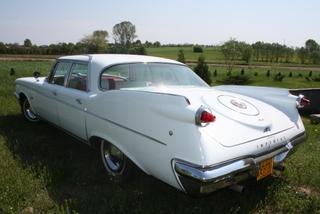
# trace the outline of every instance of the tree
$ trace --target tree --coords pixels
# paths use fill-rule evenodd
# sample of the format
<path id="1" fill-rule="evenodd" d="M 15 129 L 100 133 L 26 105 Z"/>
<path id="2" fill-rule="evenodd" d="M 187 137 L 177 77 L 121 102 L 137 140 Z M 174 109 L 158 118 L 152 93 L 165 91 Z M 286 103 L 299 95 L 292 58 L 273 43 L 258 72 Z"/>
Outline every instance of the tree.
<path id="1" fill-rule="evenodd" d="M 305 62 L 308 56 L 308 54 L 307 50 L 303 47 L 302 47 L 300 48 L 299 48 L 297 52 L 298 58 L 299 58 L 301 63 L 304 64 L 305 64 Z"/>
<path id="2" fill-rule="evenodd" d="M 198 59 L 198 61 L 196 67 L 194 69 L 195 73 L 199 76 L 206 82 L 210 85 L 211 84 L 211 80 L 208 66 L 206 62 L 205 61 L 205 57 L 202 55 L 200 55 Z"/>
<path id="3" fill-rule="evenodd" d="M 312 52 L 317 51 L 319 47 L 318 43 L 314 40 L 312 39 L 308 39 L 305 43 L 305 47 L 307 51 L 311 53 Z"/>
<path id="4" fill-rule="evenodd" d="M 319 44 L 315 41 L 316 40 L 308 39 L 305 44 L 305 48 L 308 54 L 309 59 L 311 63 L 315 64 L 319 63 L 320 59 L 320 49 Z"/>
<path id="5" fill-rule="evenodd" d="M 142 43 L 141 40 L 136 40 L 134 43 L 134 44 L 139 46 L 143 44 Z"/>
<path id="6" fill-rule="evenodd" d="M 31 40 L 27 38 L 27 39 L 24 40 L 24 47 L 32 47 L 32 45 Z"/>
<path id="7" fill-rule="evenodd" d="M 242 42 L 238 44 L 239 46 L 242 60 L 243 60 L 248 64 L 250 64 L 252 59 L 253 52 L 253 48 L 251 47 L 252 46 L 243 42 Z"/>
<path id="8" fill-rule="evenodd" d="M 142 45 L 137 45 L 133 47 L 132 46 L 129 50 L 128 48 L 128 53 L 130 54 L 145 55 L 147 54 L 145 47 Z"/>
<path id="9" fill-rule="evenodd" d="M 215 68 L 213 76 L 216 77 L 218 74 L 216 69 Z"/>
<path id="10" fill-rule="evenodd" d="M 193 52 L 196 53 L 203 53 L 203 48 L 200 46 L 193 46 Z"/>
<path id="11" fill-rule="evenodd" d="M 7 52 L 7 50 L 5 49 L 7 49 L 6 45 L 2 42 L 0 42 L 0 53 L 2 54 L 6 54 Z"/>
<path id="12" fill-rule="evenodd" d="M 255 58 L 256 61 L 260 61 L 262 53 L 261 54 L 262 50 L 263 42 L 259 42 L 261 41 L 257 42 L 253 44 L 252 45 L 253 50 L 253 54 Z"/>
<path id="13" fill-rule="evenodd" d="M 115 42 L 115 43 L 119 43 L 123 46 L 124 46 L 130 47 L 130 43 L 131 45 L 136 37 L 137 37 L 135 33 L 136 33 L 136 29 L 134 25 L 130 22 L 129 21 L 125 21 L 115 25 L 113 28 L 113 35 Z"/>
<path id="14" fill-rule="evenodd" d="M 107 46 L 108 46 L 108 42 L 107 38 L 108 36 L 108 32 L 103 30 L 95 30 L 92 35 L 86 36 L 80 41 L 85 48 L 87 53 L 102 53 L 106 52 Z"/>
<path id="15" fill-rule="evenodd" d="M 183 49 L 180 49 L 178 52 L 178 56 L 177 61 L 182 62 L 180 63 L 185 63 L 185 58 Z"/>
<path id="16" fill-rule="evenodd" d="M 157 42 L 154 42 L 153 46 L 156 48 L 158 48 L 162 45 L 161 44 L 159 41 L 155 41 Z"/>
<path id="17" fill-rule="evenodd" d="M 239 42 L 234 39 L 230 39 L 230 40 L 226 42 L 221 46 L 221 50 L 224 56 L 225 62 L 228 66 L 228 72 L 231 73 L 234 63 L 234 61 L 240 57 L 241 53 L 239 49 Z"/>
<path id="18" fill-rule="evenodd" d="M 270 77 L 270 70 L 267 70 L 266 76 L 269 77 Z"/>
<path id="19" fill-rule="evenodd" d="M 146 41 L 144 45 L 146 48 L 147 46 L 147 48 L 152 46 L 154 44 L 150 43 L 152 42 Z"/>

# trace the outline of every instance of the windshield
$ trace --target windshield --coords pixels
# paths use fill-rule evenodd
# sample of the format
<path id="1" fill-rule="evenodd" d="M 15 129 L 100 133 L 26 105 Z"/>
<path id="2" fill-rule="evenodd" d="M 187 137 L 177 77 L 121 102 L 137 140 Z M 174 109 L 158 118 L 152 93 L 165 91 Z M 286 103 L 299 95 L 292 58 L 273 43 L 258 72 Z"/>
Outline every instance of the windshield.
<path id="1" fill-rule="evenodd" d="M 207 87 L 208 85 L 189 68 L 183 65 L 160 63 L 135 63 L 133 64 L 122 64 L 113 66 L 108 68 L 102 72 L 100 82 L 100 87 L 106 90 L 119 89 L 124 88 L 158 86 L 194 86 Z"/>

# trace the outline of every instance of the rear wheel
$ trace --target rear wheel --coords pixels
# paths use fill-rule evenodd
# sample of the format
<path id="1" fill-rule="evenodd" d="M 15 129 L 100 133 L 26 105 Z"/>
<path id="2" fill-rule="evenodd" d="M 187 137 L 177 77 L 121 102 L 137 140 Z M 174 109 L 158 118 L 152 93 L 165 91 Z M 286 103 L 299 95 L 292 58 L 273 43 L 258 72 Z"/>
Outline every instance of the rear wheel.
<path id="1" fill-rule="evenodd" d="M 126 178 L 129 177 L 130 173 L 132 170 L 132 163 L 125 155 L 125 154 L 120 151 L 117 147 L 106 141 L 105 140 L 101 140 L 100 145 L 100 153 L 103 164 L 105 168 L 111 176 L 116 177 Z"/>
<path id="2" fill-rule="evenodd" d="M 25 98 L 22 102 L 21 107 L 21 111 L 25 119 L 31 122 L 38 122 L 40 120 L 38 116 L 33 112 L 29 102 L 27 98 Z"/>

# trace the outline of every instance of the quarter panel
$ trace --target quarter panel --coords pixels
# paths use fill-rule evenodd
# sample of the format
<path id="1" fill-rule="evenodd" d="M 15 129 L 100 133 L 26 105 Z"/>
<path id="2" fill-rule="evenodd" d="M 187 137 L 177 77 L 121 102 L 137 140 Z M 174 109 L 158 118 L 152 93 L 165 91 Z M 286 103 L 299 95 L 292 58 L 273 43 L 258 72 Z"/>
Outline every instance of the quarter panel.
<path id="1" fill-rule="evenodd" d="M 172 170 L 171 161 L 174 158 L 183 159 L 203 166 L 204 161 L 200 145 L 201 137 L 197 127 L 194 123 L 194 117 L 195 113 L 183 97 L 130 91 L 115 90 L 98 94 L 88 102 L 88 106 L 87 127 L 89 136 L 97 136 L 102 137 L 115 145 L 121 150 L 145 172 L 158 178 L 178 188 L 179 188 Z"/>

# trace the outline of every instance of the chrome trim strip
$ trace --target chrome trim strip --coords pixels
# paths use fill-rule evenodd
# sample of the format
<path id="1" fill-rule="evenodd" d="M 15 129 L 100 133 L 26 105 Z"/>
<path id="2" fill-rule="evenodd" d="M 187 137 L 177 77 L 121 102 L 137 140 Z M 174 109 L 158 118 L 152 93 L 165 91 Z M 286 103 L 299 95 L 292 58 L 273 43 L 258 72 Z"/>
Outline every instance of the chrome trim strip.
<path id="1" fill-rule="evenodd" d="M 290 127 L 286 129 L 280 131 L 267 135 L 257 138 L 247 141 L 237 144 L 231 146 L 227 146 L 223 145 L 222 146 L 230 148 L 231 147 L 237 146 L 251 142 L 265 138 L 281 133 L 291 129 L 295 127 L 293 126 L 291 127 Z"/>
<path id="2" fill-rule="evenodd" d="M 282 147 L 279 149 L 270 153 L 260 156 L 254 159 L 255 162 L 258 163 L 264 160 L 269 159 L 281 153 L 289 151 L 290 146 L 288 149 L 287 144 L 283 147 Z"/>
<path id="3" fill-rule="evenodd" d="M 154 141 L 158 143 L 166 146 L 167 144 L 150 136 L 144 134 L 140 132 L 125 126 L 113 121 L 103 117 L 101 117 L 91 112 L 87 111 L 87 113 L 93 116 L 108 122 L 112 124 L 120 127 L 130 131 L 147 138 Z"/>
<path id="4" fill-rule="evenodd" d="M 245 171 L 247 170 L 255 167 L 254 161 L 250 159 L 246 159 L 244 160 L 239 160 L 232 163 L 224 166 L 222 167 L 218 167 L 212 170 L 207 169 L 209 170 L 199 168 L 195 168 L 186 164 L 178 162 L 175 163 L 175 170 L 178 174 L 192 178 L 198 180 L 202 182 L 210 182 L 220 178 L 224 176 L 228 176 L 232 174 L 235 174 L 241 171 Z"/>
<path id="5" fill-rule="evenodd" d="M 187 193 L 186 189 L 185 189 L 180 180 L 178 174 L 177 174 L 175 169 L 176 159 L 172 159 L 171 162 L 171 169 L 174 175 L 177 182 L 182 190 L 186 193 Z"/>
<path id="6" fill-rule="evenodd" d="M 167 144 L 150 136 L 144 134 L 140 132 L 125 126 L 111 120 L 103 117 L 101 117 L 89 111 L 85 111 L 81 108 L 75 106 L 63 101 L 53 97 L 51 98 L 54 99 L 56 101 L 74 108 L 78 110 L 91 115 L 98 118 L 106 121 L 110 123 L 125 129 L 140 135 L 154 141 L 158 143 L 166 146 Z M 35 89 L 31 88 L 31 87 L 24 84 L 20 84 L 32 90 L 33 90 L 38 93 L 44 95 L 42 96 L 46 96 L 46 95 L 39 91 Z"/>
<path id="7" fill-rule="evenodd" d="M 299 134 L 292 138 L 288 143 L 281 147 L 269 153 L 258 156 L 253 155 L 249 156 L 245 156 L 238 159 L 231 160 L 210 166 L 203 166 L 197 165 L 181 160 L 177 159 L 173 159 L 173 163 L 174 171 L 177 175 L 188 177 L 197 180 L 201 182 L 215 182 L 220 179 L 218 178 L 232 176 L 242 171 L 254 170 L 258 167 L 260 162 L 264 160 L 269 159 L 281 154 L 283 156 L 280 162 L 284 160 L 284 159 L 294 147 L 293 146 L 298 144 L 296 142 L 301 143 L 305 138 L 305 132 Z M 275 159 L 276 163 L 278 163 Z"/>

